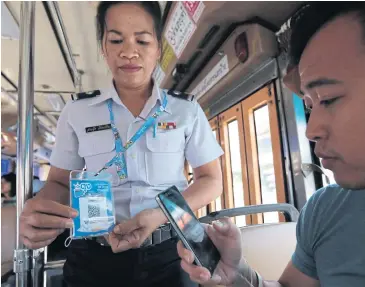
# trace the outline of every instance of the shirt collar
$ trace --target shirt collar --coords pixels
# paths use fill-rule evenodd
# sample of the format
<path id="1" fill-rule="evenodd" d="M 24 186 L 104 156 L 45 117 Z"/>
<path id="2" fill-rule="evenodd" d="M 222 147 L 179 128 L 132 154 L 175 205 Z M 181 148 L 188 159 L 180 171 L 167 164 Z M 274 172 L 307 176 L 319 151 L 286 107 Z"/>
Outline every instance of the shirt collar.
<path id="1" fill-rule="evenodd" d="M 151 96 L 150 97 L 147 101 L 144 108 L 141 113 L 140 116 L 141 118 L 146 119 L 151 112 L 156 106 L 156 104 L 160 105 L 164 104 L 163 103 L 164 92 L 156 85 L 154 85 Z M 169 106 L 169 104 L 168 102 L 164 111 L 170 114 L 171 114 L 171 110 Z"/>
<path id="2" fill-rule="evenodd" d="M 157 100 L 158 100 L 160 105 L 164 104 L 163 103 L 163 100 L 166 94 L 167 97 L 167 91 L 164 90 L 160 88 L 156 85 L 155 84 L 153 90 L 152 95 L 156 94 L 157 96 Z M 165 110 L 167 113 L 172 114 L 170 107 L 171 107 L 171 102 L 167 101 L 167 104 Z"/>

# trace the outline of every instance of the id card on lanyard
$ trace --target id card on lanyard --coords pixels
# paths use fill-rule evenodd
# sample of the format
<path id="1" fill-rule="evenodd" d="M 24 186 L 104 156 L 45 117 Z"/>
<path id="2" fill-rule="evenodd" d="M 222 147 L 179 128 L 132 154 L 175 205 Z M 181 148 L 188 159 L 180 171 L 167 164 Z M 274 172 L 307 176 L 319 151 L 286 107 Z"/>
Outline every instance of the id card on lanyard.
<path id="1" fill-rule="evenodd" d="M 84 170 L 80 171 L 75 170 L 70 173 L 70 199 L 71 207 L 78 210 L 78 216 L 73 219 L 73 229 L 72 227 L 68 243 L 70 243 L 72 239 L 77 239 L 104 235 L 109 233 L 109 231 L 115 226 L 115 215 L 113 194 L 111 189 L 112 175 L 103 171 L 96 177 L 94 172 L 88 172 Z"/>
<path id="2" fill-rule="evenodd" d="M 113 100 L 109 99 L 107 103 L 110 117 L 110 121 L 113 134 L 115 142 L 115 146 L 116 154 L 110 161 L 105 164 L 103 168 L 96 173 L 97 175 L 102 171 L 107 169 L 113 165 L 116 165 L 117 173 L 120 179 L 127 179 L 128 175 L 127 167 L 125 157 L 125 152 L 137 141 L 144 135 L 149 128 L 154 127 L 154 137 L 156 133 L 157 124 L 156 120 L 165 109 L 167 105 L 167 96 L 165 91 L 163 91 L 164 97 L 162 103 L 151 116 L 147 118 L 145 122 L 130 139 L 125 145 L 123 145 L 120 134 L 115 124 L 114 115 L 112 108 Z"/>

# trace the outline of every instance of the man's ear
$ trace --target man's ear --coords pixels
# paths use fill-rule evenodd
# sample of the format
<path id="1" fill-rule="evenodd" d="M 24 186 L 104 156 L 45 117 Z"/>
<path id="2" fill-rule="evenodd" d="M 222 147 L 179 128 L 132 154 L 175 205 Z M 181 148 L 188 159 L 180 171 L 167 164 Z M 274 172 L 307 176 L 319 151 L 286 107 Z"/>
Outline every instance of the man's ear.
<path id="1" fill-rule="evenodd" d="M 301 86 L 299 71 L 298 66 L 294 66 L 287 69 L 287 74 L 284 76 L 283 81 L 287 88 L 298 95 L 298 96 L 302 96 L 302 93 L 300 88 Z"/>

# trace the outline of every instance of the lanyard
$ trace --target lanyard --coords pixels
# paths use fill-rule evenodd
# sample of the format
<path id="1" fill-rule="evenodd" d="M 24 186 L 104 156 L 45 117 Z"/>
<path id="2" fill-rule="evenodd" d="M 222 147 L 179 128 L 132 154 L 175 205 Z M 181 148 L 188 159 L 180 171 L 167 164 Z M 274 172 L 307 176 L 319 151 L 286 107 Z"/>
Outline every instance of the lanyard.
<path id="1" fill-rule="evenodd" d="M 108 162 L 105 165 L 102 169 L 98 171 L 96 175 L 98 175 L 101 171 L 105 170 L 113 165 L 115 165 L 117 169 L 117 173 L 120 179 L 124 179 L 128 177 L 127 168 L 125 157 L 125 152 L 137 141 L 143 136 L 150 127 L 156 126 L 155 121 L 165 109 L 167 105 L 167 96 L 164 90 L 164 96 L 162 104 L 151 116 L 147 118 L 145 122 L 139 129 L 130 139 L 124 146 L 123 144 L 119 132 L 115 125 L 114 114 L 112 109 L 113 101 L 112 99 L 108 99 L 107 103 L 110 117 L 110 121 L 112 130 L 114 137 L 115 143 L 116 155 Z"/>

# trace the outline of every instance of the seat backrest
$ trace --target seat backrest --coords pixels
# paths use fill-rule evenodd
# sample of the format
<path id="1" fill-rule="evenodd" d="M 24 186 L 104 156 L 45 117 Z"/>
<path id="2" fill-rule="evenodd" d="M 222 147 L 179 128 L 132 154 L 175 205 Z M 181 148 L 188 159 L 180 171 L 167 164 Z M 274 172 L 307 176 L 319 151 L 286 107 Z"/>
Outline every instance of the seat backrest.
<path id="1" fill-rule="evenodd" d="M 13 253 L 15 248 L 16 242 L 16 205 L 5 205 L 1 207 L 1 267 L 2 265 L 1 272 L 2 277 L 6 273 L 13 269 Z"/>
<path id="2" fill-rule="evenodd" d="M 256 225 L 241 228 L 243 247 L 243 255 L 253 269 L 258 271 L 261 276 L 267 280 L 278 280 L 291 258 L 296 246 L 296 222 L 286 222 L 288 223 L 268 224 Z"/>

